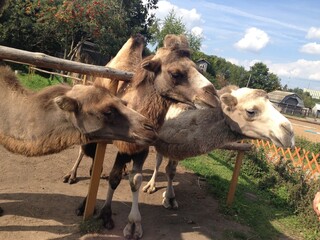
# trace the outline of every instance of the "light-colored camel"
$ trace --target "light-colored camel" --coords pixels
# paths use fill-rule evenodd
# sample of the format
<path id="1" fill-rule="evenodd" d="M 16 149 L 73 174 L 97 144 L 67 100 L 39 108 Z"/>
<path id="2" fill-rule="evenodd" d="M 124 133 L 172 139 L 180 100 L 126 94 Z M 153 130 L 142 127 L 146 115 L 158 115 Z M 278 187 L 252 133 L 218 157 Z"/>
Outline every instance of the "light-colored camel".
<path id="1" fill-rule="evenodd" d="M 159 139 L 155 142 L 157 152 L 157 161 L 154 173 L 151 179 L 143 189 L 145 192 L 152 193 L 156 190 L 155 184 L 156 176 L 164 155 L 170 158 L 166 170 L 166 174 L 168 182 L 166 190 L 163 195 L 163 207 L 177 209 L 178 205 L 172 184 L 178 162 L 188 157 L 200 155 L 208 152 L 214 149 L 221 148 L 228 143 L 248 138 L 253 139 L 263 139 L 271 141 L 278 146 L 286 148 L 294 146 L 294 137 L 292 125 L 284 116 L 273 107 L 267 96 L 267 93 L 262 90 L 243 88 L 227 87 L 219 93 L 221 101 L 221 108 L 185 111 L 165 122 L 159 132 Z"/>
<path id="2" fill-rule="evenodd" d="M 214 87 L 198 70 L 195 64 L 191 61 L 189 49 L 180 47 L 179 43 L 169 44 L 170 38 L 165 38 L 166 47 L 158 49 L 155 55 L 149 57 L 142 61 L 141 68 L 137 69 L 131 84 L 121 95 L 122 99 L 128 102 L 128 106 L 131 107 L 151 120 L 158 130 L 162 126 L 165 116 L 170 105 L 175 102 L 182 102 L 191 105 L 208 105 L 214 107 L 220 103 Z M 148 154 L 149 149 L 149 145 L 128 144 L 124 142 L 114 141 L 119 150 L 113 167 L 109 176 L 109 186 L 105 203 L 98 216 L 104 221 L 104 226 L 110 229 L 114 227 L 114 223 L 112 219 L 112 214 L 111 205 L 114 192 L 121 180 L 122 171 L 124 164 L 133 160 L 133 168 L 129 176 L 129 180 L 132 192 L 132 207 L 128 219 L 128 223 L 123 231 L 125 237 L 137 239 L 141 237 L 143 233 L 141 222 L 141 216 L 139 211 L 138 202 L 139 189 L 142 181 L 142 170 L 143 164 Z M 79 209 L 79 213 L 83 212 L 85 200 Z"/>
<path id="3" fill-rule="evenodd" d="M 130 37 L 117 54 L 106 66 L 107 67 L 130 72 L 135 72 L 142 60 L 142 54 L 144 46 L 145 41 L 143 36 L 139 34 Z M 63 178 L 63 182 L 67 182 L 70 184 L 76 183 L 77 170 L 82 159 L 86 153 L 89 157 L 93 158 L 94 154 L 95 154 L 96 144 L 91 144 L 89 145 L 85 145 L 80 147 L 78 156 L 72 168 Z M 111 79 L 98 77 L 94 81 L 94 86 L 100 86 L 105 88 L 114 93 L 118 92 L 120 95 L 130 83 Z M 92 165 L 90 171 L 90 174 L 92 169 Z"/>
<path id="4" fill-rule="evenodd" d="M 38 92 L 32 92 L 23 88 L 9 67 L 0 67 L 0 143 L 2 145 L 11 152 L 29 156 L 37 156 L 59 152 L 75 144 L 83 144 L 93 142 L 111 140 L 121 140 L 143 144 L 151 144 L 156 138 L 153 123 L 140 114 L 124 105 L 122 100 L 110 94 L 108 90 L 101 87 L 77 85 L 73 87 L 62 85 L 52 86 Z"/>

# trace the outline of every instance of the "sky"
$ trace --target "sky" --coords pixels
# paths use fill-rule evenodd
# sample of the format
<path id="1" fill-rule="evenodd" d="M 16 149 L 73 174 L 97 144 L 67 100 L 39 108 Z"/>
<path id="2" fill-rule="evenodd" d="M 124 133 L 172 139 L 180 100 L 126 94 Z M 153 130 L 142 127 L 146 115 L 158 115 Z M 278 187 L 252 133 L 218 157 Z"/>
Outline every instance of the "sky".
<path id="1" fill-rule="evenodd" d="M 320 90 L 320 0 L 271 0 L 265 1 L 259 0 L 159 0 L 158 8 L 155 12 L 157 18 L 164 19 L 173 8 L 178 17 L 182 19 L 188 30 L 203 37 L 201 51 L 208 55 L 216 55 L 225 59 L 248 70 L 255 62 L 262 62 L 266 64 L 270 71 L 276 74 L 281 80 L 282 86 L 286 85 L 290 88 L 309 88 L 315 90 Z"/>

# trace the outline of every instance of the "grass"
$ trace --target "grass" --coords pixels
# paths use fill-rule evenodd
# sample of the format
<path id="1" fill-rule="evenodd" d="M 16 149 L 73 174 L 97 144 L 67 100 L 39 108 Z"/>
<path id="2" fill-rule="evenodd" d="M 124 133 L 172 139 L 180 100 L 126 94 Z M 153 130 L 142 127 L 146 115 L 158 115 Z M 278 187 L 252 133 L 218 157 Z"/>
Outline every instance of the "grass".
<path id="1" fill-rule="evenodd" d="M 61 77 L 59 77 L 55 76 L 51 78 L 49 77 L 44 77 L 40 75 L 36 74 L 29 74 L 21 73 L 17 75 L 22 85 L 27 88 L 37 91 L 45 87 L 57 84 L 63 83 L 63 81 Z"/>
<path id="2" fill-rule="evenodd" d="M 238 233 L 226 233 L 226 239 L 279 239 L 283 237 L 290 237 L 294 239 L 320 239 L 318 232 L 303 227 L 301 220 L 294 212 L 291 206 L 287 205 L 289 194 L 286 187 L 280 186 L 270 190 L 267 185 L 278 180 L 272 178 L 272 175 L 265 176 L 264 171 L 268 171 L 267 166 L 263 164 L 258 167 L 247 167 L 253 165 L 248 159 L 244 159 L 245 163 L 243 164 L 238 183 L 234 202 L 232 207 L 227 207 L 225 204 L 234 165 L 235 153 L 230 155 L 226 155 L 220 151 L 216 151 L 209 154 L 184 160 L 181 164 L 189 169 L 193 170 L 196 174 L 205 178 L 209 185 L 209 190 L 220 202 L 220 211 L 237 221 L 250 227 L 253 232 L 248 237 Z M 232 234 L 233 238 L 229 238 Z M 250 174 L 244 174 L 250 172 Z"/>

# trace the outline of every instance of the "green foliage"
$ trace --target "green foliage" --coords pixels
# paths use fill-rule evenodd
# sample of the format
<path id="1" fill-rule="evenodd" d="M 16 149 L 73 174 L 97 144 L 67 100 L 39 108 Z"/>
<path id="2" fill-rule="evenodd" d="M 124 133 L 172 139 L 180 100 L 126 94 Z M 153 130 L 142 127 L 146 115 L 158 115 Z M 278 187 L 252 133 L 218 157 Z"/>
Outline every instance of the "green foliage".
<path id="1" fill-rule="evenodd" d="M 26 74 L 22 73 L 18 75 L 18 77 L 22 85 L 27 88 L 36 91 L 48 86 L 49 86 L 62 83 L 62 79 L 61 77 L 57 77 L 55 76 L 51 79 L 48 77 L 43 77 L 37 74 Z"/>
<path id="2" fill-rule="evenodd" d="M 305 138 L 297 136 L 295 136 L 295 145 L 301 148 L 314 153 L 316 154 L 320 152 L 320 143 L 316 142 L 311 142 L 309 141 Z"/>
<path id="3" fill-rule="evenodd" d="M 157 47 L 158 48 L 163 46 L 163 42 L 164 38 L 167 34 L 178 34 L 176 35 L 185 34 L 188 39 L 189 45 L 193 52 L 196 52 L 200 50 L 202 39 L 200 36 L 197 36 L 192 33 L 187 31 L 186 28 L 185 24 L 182 22 L 182 18 L 180 18 L 176 16 L 176 12 L 172 9 L 165 18 L 163 22 L 163 23 L 158 19 L 157 18 L 153 26 L 151 27 L 152 37 L 151 43 L 156 45 Z"/>
<path id="4" fill-rule="evenodd" d="M 45 52 L 53 55 L 57 52 L 71 53 L 78 43 L 87 40 L 94 42 L 100 47 L 100 51 L 109 56 L 115 55 L 118 50 L 131 35 L 139 32 L 145 34 L 149 37 L 148 30 L 149 26 L 153 23 L 154 16 L 148 14 L 150 9 L 156 8 L 157 0 L 148 0 L 145 5 L 139 0 L 125 0 L 121 1 L 113 0 L 90 0 L 86 1 L 76 0 L 22 0 L 12 1 L 9 2 L 0 16 L 0 44 L 12 47 L 28 50 Z"/>
<path id="5" fill-rule="evenodd" d="M 183 165 L 191 169 L 197 174 L 206 178 L 211 190 L 215 196 L 219 198 L 221 203 L 221 209 L 225 214 L 229 214 L 239 221 L 247 224 L 254 230 L 253 239 L 279 239 L 282 232 L 301 236 L 305 239 L 319 239 L 320 235 L 320 228 L 318 220 L 312 208 L 312 200 L 316 192 L 320 190 L 320 185 L 319 181 L 307 183 L 302 172 L 287 171 L 293 167 L 289 162 L 283 162 L 278 165 L 269 164 L 266 159 L 266 156 L 263 150 L 252 151 L 245 154 L 238 183 L 236 196 L 232 208 L 225 207 L 225 202 L 234 165 L 236 153 L 231 151 L 216 150 L 206 156 L 191 158 L 183 161 Z M 247 236 L 248 239 L 253 236 Z M 311 143 L 307 144 L 304 145 L 312 145 Z"/>
<path id="6" fill-rule="evenodd" d="M 251 67 L 249 72 L 250 76 L 250 80 L 248 86 L 248 87 L 253 88 L 262 89 L 268 92 L 270 92 L 281 88 L 280 80 L 275 74 L 271 73 L 269 73 L 269 71 L 268 67 L 264 64 L 260 62 L 259 62 L 257 63 L 256 63 Z"/>
<path id="7" fill-rule="evenodd" d="M 97 219 L 93 218 L 85 221 L 82 221 L 79 226 L 79 229 L 82 234 L 95 233 L 99 233 L 103 228 L 103 220 L 101 219 Z"/>

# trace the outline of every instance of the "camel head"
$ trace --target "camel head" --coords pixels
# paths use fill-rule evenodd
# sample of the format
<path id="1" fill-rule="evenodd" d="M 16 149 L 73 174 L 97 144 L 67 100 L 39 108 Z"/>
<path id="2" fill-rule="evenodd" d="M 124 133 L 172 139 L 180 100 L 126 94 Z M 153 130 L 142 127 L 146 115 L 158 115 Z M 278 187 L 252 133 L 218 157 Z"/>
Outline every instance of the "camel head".
<path id="1" fill-rule="evenodd" d="M 285 147 L 294 147 L 294 135 L 292 126 L 288 119 L 283 116 L 279 111 L 275 109 L 269 100 L 266 92 L 262 90 L 245 88 L 241 88 L 237 89 L 233 88 L 229 92 L 223 93 L 220 97 L 222 110 L 231 129 L 250 138 L 270 140 L 278 146 Z"/>
<path id="2" fill-rule="evenodd" d="M 102 87 L 76 85 L 64 95 L 58 96 L 54 100 L 60 110 L 64 112 L 76 128 L 91 141 L 120 140 L 139 143 L 142 144 L 154 142 L 156 136 L 154 128 L 149 120 L 135 111 L 125 106 L 124 102 L 118 98 L 110 94 L 108 90 Z"/>
<path id="3" fill-rule="evenodd" d="M 142 63 L 142 67 L 155 75 L 154 82 L 154 86 L 157 92 L 162 96 L 171 100 L 184 103 L 195 106 L 200 105 L 214 107 L 219 106 L 219 100 L 215 88 L 199 71 L 195 63 L 190 58 L 190 50 L 188 47 L 187 41 L 181 36 L 170 35 L 165 38 L 164 47 L 160 48 L 153 57 L 145 59 Z"/>

